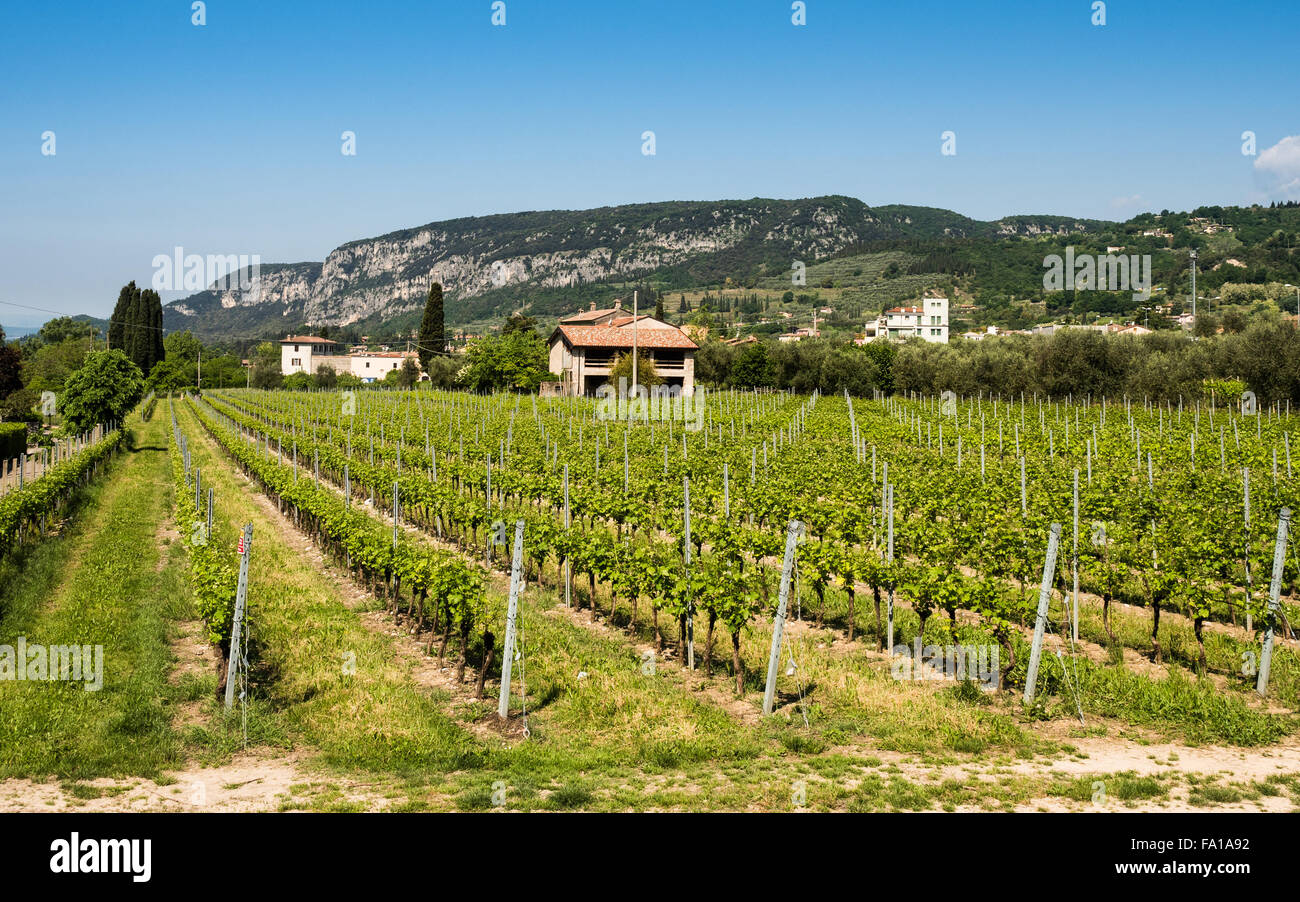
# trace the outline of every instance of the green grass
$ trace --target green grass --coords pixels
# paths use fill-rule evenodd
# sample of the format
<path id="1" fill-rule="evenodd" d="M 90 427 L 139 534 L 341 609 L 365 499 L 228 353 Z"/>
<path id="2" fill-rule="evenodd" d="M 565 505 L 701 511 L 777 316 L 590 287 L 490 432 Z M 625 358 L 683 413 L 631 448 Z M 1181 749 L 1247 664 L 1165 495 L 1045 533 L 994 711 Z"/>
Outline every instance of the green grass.
<path id="1" fill-rule="evenodd" d="M 250 563 L 248 620 L 256 651 L 251 662 L 254 701 L 250 723 L 260 724 L 257 737 L 304 743 L 319 750 L 325 763 L 356 769 L 402 773 L 427 771 L 442 772 L 483 764 L 487 751 L 449 716 L 440 700 L 413 682 L 387 639 L 365 628 L 355 612 L 346 609 L 334 583 L 279 535 L 277 523 L 253 499 L 254 489 L 234 472 L 226 457 L 218 452 L 189 411 L 178 403 L 178 417 L 190 440 L 192 464 L 203 468 L 205 482 L 216 490 L 215 541 L 234 541 L 238 524 L 253 522 L 254 534 Z M 231 731 L 215 729 L 203 738 L 211 742 Z M 355 656 L 355 673 L 347 673 L 343 662 Z"/>
<path id="2" fill-rule="evenodd" d="M 819 810 L 900 811 L 1014 807 L 1048 795 L 1089 804 L 1098 778 L 1110 799 L 1132 806 L 1168 798 L 1169 780 L 1126 773 L 1073 779 L 1011 776 L 1007 764 L 1070 750 L 1038 737 L 1012 699 L 993 697 L 973 685 L 895 681 L 867 635 L 850 647 L 836 631 L 795 624 L 787 635 L 800 668 L 796 677 L 780 673 L 777 717 L 757 717 L 771 628 L 760 621 L 741 636 L 746 678 L 742 697 L 733 696 L 728 634 L 720 628 L 712 682 L 664 660 L 649 674 L 637 646 L 649 640 L 647 605 L 633 635 L 584 625 L 559 606 L 555 588 L 533 581 L 523 600 L 521 617 L 530 739 L 480 738 L 472 733 L 477 721 L 494 717 L 492 703 L 472 703 L 418 685 L 390 638 L 367 628 L 317 561 L 295 547 L 187 411 L 181 414 L 194 457 L 217 496 L 217 541 L 233 541 L 237 524 L 255 523 L 249 614 L 255 653 L 249 744 L 314 751 L 310 764 L 335 773 L 367 773 L 387 786 L 392 810 Z M 193 618 L 184 542 L 160 543 L 157 531 L 172 511 L 166 416 L 156 415 L 105 478 L 84 490 L 77 516 L 60 536 L 29 546 L 0 567 L 0 641 L 103 642 L 106 655 L 104 692 L 50 683 L 0 683 L 0 776 L 60 777 L 70 800 L 81 804 L 122 791 L 83 782 L 96 777 L 147 776 L 163 783 L 190 759 L 223 762 L 244 745 L 237 719 L 224 717 L 214 696 L 215 674 L 201 672 L 170 683 L 172 623 Z M 1168 680 L 1153 680 L 1115 665 L 1080 664 L 1085 711 L 1203 742 L 1257 745 L 1278 739 L 1291 725 L 1174 668 Z M 1248 786 L 1192 781 L 1191 804 L 1208 807 L 1273 796 L 1300 798 L 1300 783 L 1288 775 Z M 351 811 L 369 807 L 326 779 L 282 800 L 284 810 Z M 1048 656 L 1041 679 L 1049 718 L 1069 717 L 1058 664 Z M 919 625 L 911 610 L 898 608 L 898 641 L 908 642 Z M 945 779 L 940 767 L 973 764 L 984 779 Z M 847 614 L 846 598 L 831 592 L 827 622 L 840 626 Z M 927 641 L 944 642 L 951 634 L 945 617 L 927 623 Z M 199 701 L 198 721 L 181 727 L 174 709 Z M 958 642 L 987 641 L 977 629 L 959 627 Z M 889 752 L 904 754 L 911 770 L 881 761 Z M 356 656 L 356 674 L 343 671 L 344 653 Z M 870 625 L 865 599 L 859 598 L 859 625 Z"/>
<path id="3" fill-rule="evenodd" d="M 1126 669 L 1114 652 L 1109 652 L 1105 666 L 1081 656 L 1070 667 L 1071 682 L 1077 665 L 1080 696 L 1085 717 L 1107 717 L 1193 744 L 1218 743 L 1250 747 L 1274 742 L 1298 728 L 1295 715 L 1268 714 L 1248 704 L 1246 692 L 1222 692 L 1213 682 L 1199 678 L 1177 663 L 1166 664 L 1170 677 L 1158 680 Z M 906 741 L 885 746 L 911 752 L 944 744 L 958 751 L 977 751 L 980 736 L 993 745 L 1023 744 L 1013 723 L 998 721 L 995 708 L 981 724 L 963 733 L 925 731 L 920 746 Z M 1048 719 L 1076 717 L 1073 682 L 1067 684 L 1056 656 L 1044 654 L 1038 681 L 1040 706 L 1036 716 Z M 934 615 L 926 622 L 925 643 L 992 643 L 992 637 L 977 626 L 959 624 L 954 632 L 946 615 Z M 1186 657 L 1186 641 L 1191 635 L 1191 626 L 1174 625 L 1170 618 L 1162 622 L 1162 643 L 1171 662 Z M 1237 660 L 1249 646 L 1224 635 L 1206 632 L 1212 666 L 1216 660 Z M 910 644 L 919 629 L 919 619 L 908 606 L 895 607 L 895 643 Z M 1112 612 L 1112 623 L 1122 646 L 1137 642 L 1141 615 Z M 847 626 L 848 598 L 844 592 L 828 589 L 826 623 L 841 629 Z M 1081 606 L 1081 638 L 1101 641 L 1100 612 Z M 859 632 L 867 643 L 874 642 L 874 613 L 869 613 L 869 600 L 859 596 L 857 603 Z M 1023 686 L 1030 651 L 1026 640 L 1017 637 L 1017 666 L 1009 676 L 1012 686 Z M 946 706 L 978 708 L 980 704 L 971 687 L 950 690 Z M 1275 690 L 1286 686 L 1293 674 L 1294 656 L 1279 653 L 1274 659 L 1280 679 L 1272 684 Z M 803 616 L 810 617 L 806 599 Z M 1149 640 L 1148 620 L 1144 637 Z"/>
<path id="4" fill-rule="evenodd" d="M 130 775 L 152 776 L 183 761 L 183 745 L 171 725 L 171 706 L 179 697 L 167 680 L 170 663 L 167 641 L 170 619 L 187 616 L 190 603 L 183 550 L 175 544 L 162 552 L 155 535 L 171 504 L 165 434 L 158 421 L 143 425 L 134 417 L 135 439 L 98 483 L 87 489 L 77 516 L 62 535 L 47 540 L 6 567 L 0 590 L 0 641 L 11 645 L 21 636 L 29 643 L 103 645 L 103 689 L 85 692 L 83 684 L 64 681 L 0 681 L 0 776 L 56 776 L 73 779 Z"/>
<path id="5" fill-rule="evenodd" d="M 1068 799 L 1079 803 L 1100 804 L 1113 800 L 1129 803 L 1133 802 L 1168 798 L 1169 790 L 1166 780 L 1159 777 L 1141 776 L 1130 771 L 1114 774 L 1085 775 L 1069 779 L 1059 778 L 1050 784 L 1047 790 L 1049 796 Z"/>

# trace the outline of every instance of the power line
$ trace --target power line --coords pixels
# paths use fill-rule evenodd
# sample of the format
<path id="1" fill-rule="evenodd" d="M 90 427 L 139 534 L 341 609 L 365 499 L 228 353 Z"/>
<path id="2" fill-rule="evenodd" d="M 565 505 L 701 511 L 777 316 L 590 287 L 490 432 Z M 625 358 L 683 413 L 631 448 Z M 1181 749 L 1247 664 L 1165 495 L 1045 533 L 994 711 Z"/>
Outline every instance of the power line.
<path id="1" fill-rule="evenodd" d="M 144 329 L 168 334 L 166 328 L 113 320 L 111 316 L 107 318 L 100 317 L 87 313 L 72 313 L 15 302 L 0 300 L 0 305 L 16 307 L 55 315 L 59 317 L 70 318 L 81 316 L 97 319 L 105 319 L 109 327 L 119 326 L 123 328 Z M 278 342 L 284 340 L 279 338 L 270 338 L 264 333 L 245 333 L 240 335 L 222 334 L 218 341 L 231 343 L 264 342 L 262 341 Z M 427 350 L 435 356 L 451 356 L 453 352 L 446 350 L 436 350 L 422 345 L 417 342 L 410 342 L 416 350 Z M 190 329 L 172 329 L 170 334 L 177 334 Z M 86 323 L 90 328 L 99 329 L 92 323 Z"/>
<path id="2" fill-rule="evenodd" d="M 81 313 L 75 314 L 12 302 L 0 300 L 1 304 L 42 312 L 55 314 L 61 317 L 70 319 L 79 316 L 85 316 L 94 319 L 104 319 L 91 314 Z M 107 320 L 109 326 L 119 325 L 125 328 L 132 328 L 164 331 L 162 327 L 157 327 L 134 323 L 116 321 L 110 316 Z M 93 323 L 86 323 L 86 325 L 96 328 Z"/>

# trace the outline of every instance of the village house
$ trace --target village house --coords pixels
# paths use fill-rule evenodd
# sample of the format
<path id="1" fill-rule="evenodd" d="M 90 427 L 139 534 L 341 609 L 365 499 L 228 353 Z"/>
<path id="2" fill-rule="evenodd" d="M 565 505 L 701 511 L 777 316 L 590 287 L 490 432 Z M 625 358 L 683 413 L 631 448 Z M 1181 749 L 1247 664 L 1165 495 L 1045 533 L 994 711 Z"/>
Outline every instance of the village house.
<path id="1" fill-rule="evenodd" d="M 415 358 L 418 365 L 418 356 L 416 351 L 372 351 L 354 348 L 347 354 L 338 354 L 336 342 L 316 336 L 290 336 L 280 341 L 282 360 L 281 373 L 286 376 L 300 372 L 314 375 L 322 364 L 340 374 L 350 374 L 366 382 L 382 381 L 388 372 L 400 368 L 407 357 Z"/>
<path id="2" fill-rule="evenodd" d="M 312 375 L 323 362 L 337 372 L 350 372 L 350 362 L 347 354 L 339 354 L 336 342 L 316 336 L 305 335 L 303 336 L 290 336 L 280 341 L 282 361 L 281 372 L 286 376 L 300 372 Z"/>
<path id="3" fill-rule="evenodd" d="M 820 337 L 820 331 L 805 327 L 801 327 L 790 333 L 783 333 L 778 335 L 778 342 L 784 343 L 801 341 L 807 338 L 815 338 Z"/>
<path id="4" fill-rule="evenodd" d="M 949 343 L 949 307 L 947 298 L 927 295 L 920 306 L 907 306 L 887 309 L 876 321 L 865 323 L 862 343 L 883 339 L 894 341 L 901 341 L 911 338 L 919 338 L 932 343 Z"/>
<path id="5" fill-rule="evenodd" d="M 588 311 L 561 318 L 549 340 L 549 369 L 562 377 L 563 393 L 567 395 L 593 395 L 608 380 L 610 369 L 620 356 L 631 353 L 635 342 L 638 358 L 652 361 L 655 373 L 662 378 L 667 386 L 678 386 L 685 397 L 694 393 L 694 354 L 698 347 L 681 329 L 647 315 L 631 316 L 617 300 L 614 307 L 598 310 L 593 302 Z"/>

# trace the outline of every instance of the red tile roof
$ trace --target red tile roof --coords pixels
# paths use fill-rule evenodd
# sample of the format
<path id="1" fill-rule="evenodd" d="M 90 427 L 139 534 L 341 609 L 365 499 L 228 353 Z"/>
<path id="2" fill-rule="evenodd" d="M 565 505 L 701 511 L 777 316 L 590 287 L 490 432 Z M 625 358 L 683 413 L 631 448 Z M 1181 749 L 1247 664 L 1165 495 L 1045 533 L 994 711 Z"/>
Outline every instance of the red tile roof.
<path id="1" fill-rule="evenodd" d="M 629 314 L 612 319 L 608 325 L 615 327 L 622 327 L 631 324 L 635 320 L 640 321 L 650 319 L 649 315 L 639 314 L 635 317 Z"/>
<path id="2" fill-rule="evenodd" d="M 617 312 L 619 308 L 608 308 L 606 309 L 586 311 L 561 318 L 560 323 L 579 323 L 599 319 Z"/>
<path id="3" fill-rule="evenodd" d="M 633 329 L 610 326 L 579 326 L 560 324 L 551 337 L 552 343 L 557 335 L 562 337 L 570 347 L 598 347 L 629 348 L 633 347 Z M 637 343 L 639 347 L 696 350 L 699 346 L 676 327 L 665 328 L 650 328 L 637 330 Z"/>
<path id="4" fill-rule="evenodd" d="M 321 344 L 337 344 L 334 341 L 316 336 L 289 336 L 280 341 L 281 344 L 287 343 L 306 344 L 320 343 Z"/>

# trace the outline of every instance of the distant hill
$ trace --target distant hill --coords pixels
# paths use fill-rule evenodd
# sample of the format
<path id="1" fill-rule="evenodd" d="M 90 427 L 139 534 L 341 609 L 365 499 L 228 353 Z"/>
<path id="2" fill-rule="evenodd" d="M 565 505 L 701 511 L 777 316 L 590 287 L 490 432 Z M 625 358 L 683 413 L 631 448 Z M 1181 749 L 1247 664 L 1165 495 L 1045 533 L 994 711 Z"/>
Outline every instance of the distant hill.
<path id="1" fill-rule="evenodd" d="M 796 200 L 762 199 L 638 204 L 577 211 L 537 211 L 447 220 L 343 244 L 319 263 L 262 264 L 258 294 L 212 288 L 164 306 L 164 323 L 167 330 L 189 329 L 208 339 L 274 336 L 299 326 L 415 325 L 431 280 L 444 284 L 448 325 L 482 322 L 521 308 L 542 319 L 626 293 L 625 285 L 642 281 L 668 293 L 731 281 L 745 285 L 788 276 L 794 259 L 810 265 L 876 244 L 943 245 L 960 241 L 999 243 L 1007 240 L 1112 232 L 1121 224 L 1059 216 L 1013 216 L 991 222 L 975 220 L 946 209 L 898 205 L 872 207 L 843 195 Z"/>

